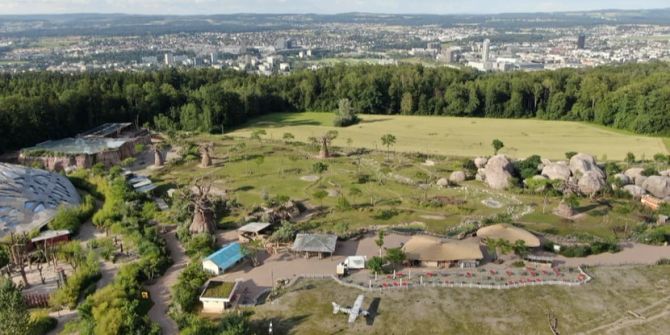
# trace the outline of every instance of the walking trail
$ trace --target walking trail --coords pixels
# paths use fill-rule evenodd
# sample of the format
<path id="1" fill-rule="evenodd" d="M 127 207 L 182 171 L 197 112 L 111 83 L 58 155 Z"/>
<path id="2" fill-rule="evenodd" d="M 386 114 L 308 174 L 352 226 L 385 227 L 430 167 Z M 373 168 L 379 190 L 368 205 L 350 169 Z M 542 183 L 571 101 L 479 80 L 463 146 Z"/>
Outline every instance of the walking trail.
<path id="1" fill-rule="evenodd" d="M 160 327 L 163 334 L 178 334 L 178 328 L 175 322 L 168 316 L 168 310 L 171 300 L 171 296 L 170 289 L 177 281 L 178 276 L 188 263 L 188 259 L 185 255 L 183 247 L 180 244 L 176 237 L 176 233 L 174 230 L 165 234 L 164 236 L 174 264 L 153 284 L 147 288 L 150 293 L 151 298 L 154 303 L 148 314 L 151 320 L 157 323 Z"/>

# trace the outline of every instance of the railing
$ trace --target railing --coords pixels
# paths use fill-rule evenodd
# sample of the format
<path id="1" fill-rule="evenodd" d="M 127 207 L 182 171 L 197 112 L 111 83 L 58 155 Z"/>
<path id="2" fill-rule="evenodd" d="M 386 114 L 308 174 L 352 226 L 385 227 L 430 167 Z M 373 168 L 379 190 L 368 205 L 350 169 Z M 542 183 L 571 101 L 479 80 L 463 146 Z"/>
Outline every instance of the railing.
<path id="1" fill-rule="evenodd" d="M 301 279 L 331 279 L 341 285 L 366 291 L 380 291 L 392 289 L 403 289 L 427 287 L 462 288 L 495 289 L 499 290 L 534 286 L 555 285 L 573 287 L 584 285 L 592 280 L 591 276 L 584 272 L 582 268 L 578 266 L 579 275 L 583 276 L 583 280 L 572 281 L 552 280 L 548 280 L 524 282 L 510 284 L 506 283 L 500 284 L 484 284 L 460 282 L 427 282 L 419 284 L 413 283 L 404 283 L 398 286 L 390 285 L 386 287 L 374 285 L 375 287 L 359 285 L 359 284 L 344 281 L 335 275 L 319 274 L 305 274 L 297 276 L 286 285 L 287 288 L 292 286 Z"/>

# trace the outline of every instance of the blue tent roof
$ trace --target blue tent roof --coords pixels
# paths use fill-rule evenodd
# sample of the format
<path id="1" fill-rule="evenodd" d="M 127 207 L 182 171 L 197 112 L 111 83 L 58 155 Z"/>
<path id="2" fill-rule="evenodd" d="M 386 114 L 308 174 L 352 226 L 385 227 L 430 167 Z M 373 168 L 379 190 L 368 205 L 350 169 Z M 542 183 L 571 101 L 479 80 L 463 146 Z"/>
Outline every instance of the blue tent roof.
<path id="1" fill-rule="evenodd" d="M 238 242 L 234 242 L 225 246 L 219 250 L 208 256 L 206 259 L 211 261 L 217 265 L 221 270 L 225 270 L 233 265 L 243 258 L 243 256 L 240 244 Z"/>

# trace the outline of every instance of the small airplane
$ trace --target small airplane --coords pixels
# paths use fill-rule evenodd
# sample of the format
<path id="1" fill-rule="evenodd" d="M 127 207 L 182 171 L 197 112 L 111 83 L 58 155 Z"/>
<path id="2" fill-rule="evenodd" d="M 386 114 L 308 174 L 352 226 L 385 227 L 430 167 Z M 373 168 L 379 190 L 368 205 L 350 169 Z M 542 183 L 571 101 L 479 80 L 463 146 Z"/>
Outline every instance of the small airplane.
<path id="1" fill-rule="evenodd" d="M 363 310 L 362 307 L 364 295 L 358 295 L 352 307 L 350 308 L 343 307 L 336 303 L 332 301 L 333 309 L 333 314 L 337 314 L 340 312 L 344 313 L 349 314 L 348 323 L 350 324 L 354 323 L 358 316 L 362 315 L 366 317 L 370 314 L 367 310 Z"/>

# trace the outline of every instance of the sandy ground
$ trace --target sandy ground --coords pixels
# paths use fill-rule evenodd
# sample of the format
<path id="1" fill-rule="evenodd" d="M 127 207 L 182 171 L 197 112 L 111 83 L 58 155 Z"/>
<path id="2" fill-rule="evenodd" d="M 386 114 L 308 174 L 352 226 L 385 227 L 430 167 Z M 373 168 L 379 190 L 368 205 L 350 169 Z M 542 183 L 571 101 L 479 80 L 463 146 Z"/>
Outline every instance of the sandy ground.
<path id="1" fill-rule="evenodd" d="M 622 246 L 623 250 L 615 254 L 609 253 L 605 253 L 596 255 L 592 255 L 584 258 L 568 258 L 561 256 L 555 257 L 558 261 L 570 266 L 584 265 L 595 266 L 634 265 L 647 265 L 654 264 L 661 258 L 670 258 L 670 246 L 655 246 L 633 243 L 629 243 Z"/>
<path id="2" fill-rule="evenodd" d="M 250 297 L 254 298 L 265 290 L 271 289 L 273 280 L 286 279 L 292 279 L 299 275 L 331 275 L 335 273 L 336 265 L 344 260 L 349 255 L 364 255 L 370 258 L 379 255 L 379 249 L 374 242 L 376 235 L 370 235 L 358 241 L 338 241 L 334 256 L 321 259 L 315 257 L 309 258 L 287 253 L 272 255 L 265 254 L 260 257 L 262 264 L 257 267 L 252 267 L 247 261 L 216 278 L 226 280 L 241 281 L 239 288 L 243 293 L 246 289 Z M 390 234 L 385 237 L 385 248 L 391 248 L 398 247 L 410 238 L 407 236 Z M 231 238 L 237 232 L 227 232 L 227 238 Z"/>
<path id="3" fill-rule="evenodd" d="M 188 258 L 185 256 L 184 251 L 177 239 L 174 231 L 170 231 L 164 235 L 165 239 L 173 261 L 173 265 L 152 285 L 147 287 L 148 290 L 154 303 L 148 314 L 151 320 L 159 324 L 163 334 L 178 334 L 178 329 L 176 324 L 167 314 L 171 299 L 170 289 L 177 281 L 178 276 L 188 263 Z"/>

